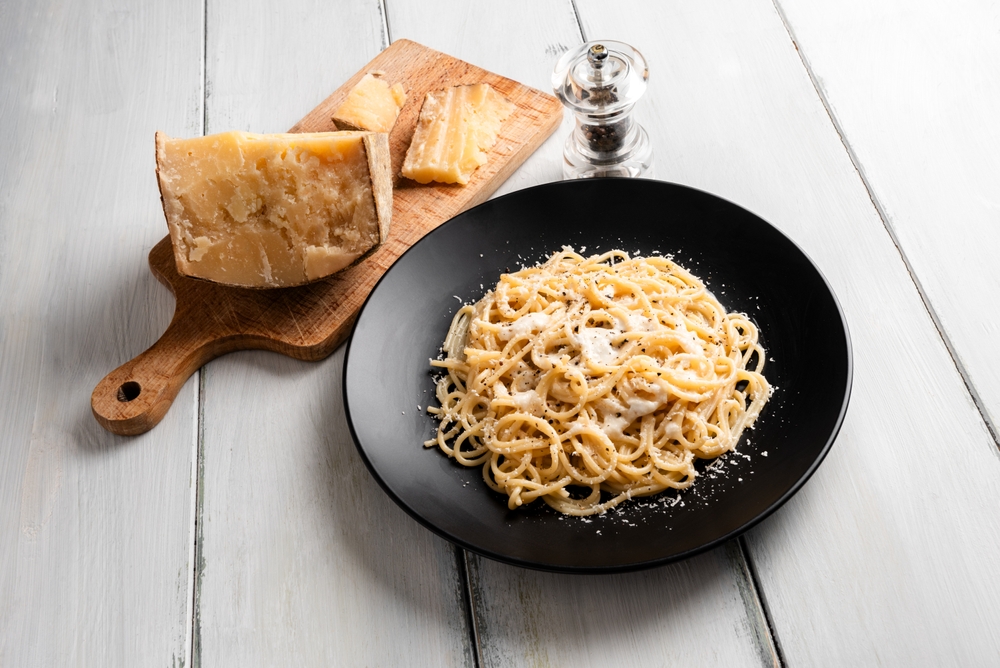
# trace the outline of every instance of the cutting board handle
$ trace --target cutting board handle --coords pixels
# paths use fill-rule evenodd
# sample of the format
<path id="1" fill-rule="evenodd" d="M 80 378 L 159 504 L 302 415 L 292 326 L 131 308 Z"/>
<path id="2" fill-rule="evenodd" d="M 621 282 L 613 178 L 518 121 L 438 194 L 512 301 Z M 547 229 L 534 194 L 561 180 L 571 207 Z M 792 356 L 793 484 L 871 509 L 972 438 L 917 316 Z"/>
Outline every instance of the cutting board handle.
<path id="1" fill-rule="evenodd" d="M 181 388 L 194 371 L 218 355 L 217 346 L 219 342 L 199 334 L 194 328 L 187 326 L 175 315 L 170 325 L 158 341 L 140 355 L 111 372 L 99 382 L 92 393 L 91 402 L 93 414 L 104 428 L 118 435 L 137 435 L 152 429 L 164 416 Z"/>
<path id="2" fill-rule="evenodd" d="M 418 184 L 401 179 L 394 189 L 392 222 L 389 239 L 362 262 L 330 278 L 296 288 L 257 290 L 238 288 L 178 275 L 169 236 L 160 241 L 150 252 L 150 266 L 155 276 L 173 291 L 177 309 L 168 330 L 150 349 L 106 376 L 92 392 L 92 412 L 103 427 L 116 434 L 131 435 L 147 432 L 163 418 L 183 384 L 197 368 L 223 353 L 244 349 L 265 349 L 310 362 L 325 358 L 349 335 L 354 319 L 377 281 L 403 252 L 440 223 L 487 199 L 561 123 L 562 105 L 556 98 L 408 40 L 399 39 L 383 51 L 292 128 L 291 132 L 323 132 L 335 129 L 331 118 L 352 89 L 369 72 L 382 70 L 387 81 L 406 82 L 408 97 L 389 136 L 393 173 L 397 174 L 410 144 L 425 94 L 448 86 L 486 82 L 516 105 L 514 111 L 501 127 L 498 142 L 491 150 L 488 162 L 477 169 L 467 185 L 456 187 L 451 184 Z"/>

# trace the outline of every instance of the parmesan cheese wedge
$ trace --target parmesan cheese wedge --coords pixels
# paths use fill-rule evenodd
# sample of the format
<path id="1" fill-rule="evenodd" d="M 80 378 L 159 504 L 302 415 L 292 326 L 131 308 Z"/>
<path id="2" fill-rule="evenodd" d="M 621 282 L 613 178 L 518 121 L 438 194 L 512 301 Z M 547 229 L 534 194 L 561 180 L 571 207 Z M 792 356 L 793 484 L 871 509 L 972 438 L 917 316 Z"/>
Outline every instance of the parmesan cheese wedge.
<path id="1" fill-rule="evenodd" d="M 162 202 L 179 274 L 231 285 L 257 288 L 295 286 L 318 280 L 350 266 L 381 243 L 388 235 L 392 204 L 391 175 L 387 133 L 345 132 L 261 135 L 236 131 L 190 139 L 172 139 L 157 131 L 156 136 L 157 173 Z"/>
<path id="2" fill-rule="evenodd" d="M 495 144 L 502 122 L 514 111 L 514 105 L 486 83 L 458 86 L 427 94 L 422 105 L 416 129 L 402 167 L 402 176 L 424 184 L 432 182 L 467 184 L 473 172 L 487 160 L 485 152 Z"/>
<path id="3" fill-rule="evenodd" d="M 379 132 L 390 132 L 406 99 L 406 95 L 401 84 L 397 83 L 391 87 L 381 77 L 381 72 L 366 73 L 358 84 L 354 87 L 334 114 L 332 119 L 338 130 L 365 130 Z"/>

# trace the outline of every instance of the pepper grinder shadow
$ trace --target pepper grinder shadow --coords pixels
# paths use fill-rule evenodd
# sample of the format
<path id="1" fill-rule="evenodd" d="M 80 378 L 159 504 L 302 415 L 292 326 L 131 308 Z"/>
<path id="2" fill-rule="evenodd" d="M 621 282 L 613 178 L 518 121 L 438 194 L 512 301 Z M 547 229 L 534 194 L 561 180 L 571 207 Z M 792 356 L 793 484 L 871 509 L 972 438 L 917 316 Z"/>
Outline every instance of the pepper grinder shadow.
<path id="1" fill-rule="evenodd" d="M 586 43 L 564 54 L 558 62 L 552 76 L 553 89 L 563 104 L 576 115 L 575 127 L 564 147 L 563 175 L 567 179 L 615 176 L 620 177 L 651 176 L 653 161 L 652 147 L 647 132 L 631 118 L 634 105 L 645 92 L 648 78 L 647 62 L 636 49 L 624 43 L 606 40 L 599 40 Z"/>

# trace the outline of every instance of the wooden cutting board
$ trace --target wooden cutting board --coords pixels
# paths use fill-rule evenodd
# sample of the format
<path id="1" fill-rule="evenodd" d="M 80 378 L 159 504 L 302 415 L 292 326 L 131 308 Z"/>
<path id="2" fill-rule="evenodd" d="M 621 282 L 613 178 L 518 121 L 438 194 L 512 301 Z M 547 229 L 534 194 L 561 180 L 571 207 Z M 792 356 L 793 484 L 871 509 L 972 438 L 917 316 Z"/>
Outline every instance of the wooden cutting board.
<path id="1" fill-rule="evenodd" d="M 149 252 L 151 270 L 176 296 L 175 314 L 166 331 L 152 347 L 104 377 L 92 394 L 92 410 L 99 423 L 109 431 L 126 436 L 146 432 L 162 419 L 183 384 L 196 369 L 220 355 L 240 349 L 266 349 L 304 360 L 319 360 L 329 355 L 348 336 L 358 309 L 389 266 L 407 249 L 429 231 L 455 215 L 486 200 L 560 124 L 563 109 L 557 98 L 408 40 L 397 40 L 294 126 L 290 132 L 333 132 L 332 113 L 366 72 L 381 70 L 389 83 L 402 82 L 408 97 L 389 138 L 395 184 L 390 237 L 379 249 L 356 266 L 321 282 L 294 288 L 259 290 L 234 288 L 178 275 L 168 236 Z M 497 143 L 488 153 L 488 162 L 477 170 L 466 185 L 418 184 L 398 176 L 425 94 L 448 86 L 486 82 L 514 103 L 516 109 L 503 124 Z"/>

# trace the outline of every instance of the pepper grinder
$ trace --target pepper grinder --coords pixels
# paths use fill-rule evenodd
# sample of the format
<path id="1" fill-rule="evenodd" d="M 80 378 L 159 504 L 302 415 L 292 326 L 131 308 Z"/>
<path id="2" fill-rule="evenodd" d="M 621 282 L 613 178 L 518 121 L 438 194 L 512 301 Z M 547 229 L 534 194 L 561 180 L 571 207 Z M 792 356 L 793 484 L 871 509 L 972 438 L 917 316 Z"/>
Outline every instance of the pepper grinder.
<path id="1" fill-rule="evenodd" d="M 630 116 L 635 104 L 646 90 L 648 75 L 647 63 L 641 54 L 631 46 L 617 41 L 600 40 L 588 42 L 564 54 L 558 62 L 552 76 L 553 89 L 562 103 L 576 115 L 575 129 L 565 143 L 563 171 L 565 179 L 613 176 L 632 177 L 650 175 L 653 161 L 652 147 L 647 132 Z"/>

